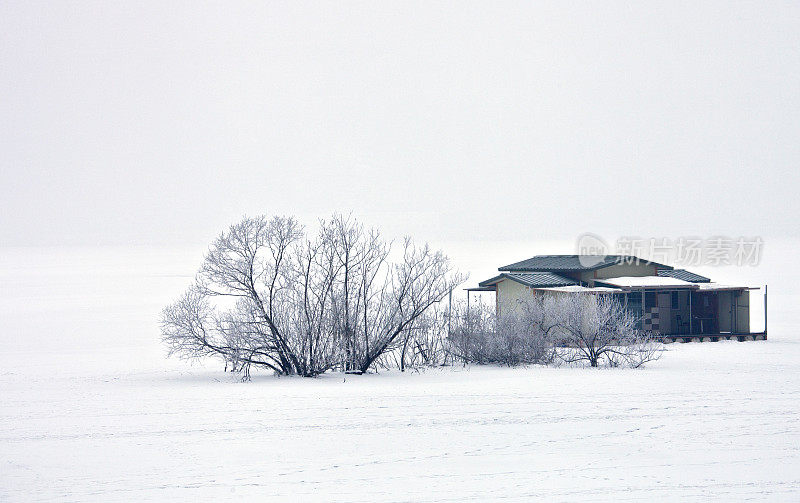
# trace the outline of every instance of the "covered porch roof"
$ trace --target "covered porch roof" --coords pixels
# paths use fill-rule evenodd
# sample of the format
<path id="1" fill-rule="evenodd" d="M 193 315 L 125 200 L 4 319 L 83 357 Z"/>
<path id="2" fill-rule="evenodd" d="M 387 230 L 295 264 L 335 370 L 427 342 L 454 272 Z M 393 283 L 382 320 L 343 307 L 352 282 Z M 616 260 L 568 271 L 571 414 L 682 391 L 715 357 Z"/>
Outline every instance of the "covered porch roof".
<path id="1" fill-rule="evenodd" d="M 658 276 L 648 276 L 632 277 L 629 276 L 625 277 L 607 278 L 595 280 L 595 283 L 620 289 L 624 291 L 659 290 L 678 290 L 711 291 L 750 290 L 756 290 L 760 288 L 758 287 L 731 285 L 725 285 L 713 282 L 691 282 L 672 277 Z"/>
<path id="2" fill-rule="evenodd" d="M 659 276 L 623 276 L 621 277 L 605 278 L 595 280 L 595 283 L 623 289 L 634 289 L 638 290 L 645 289 L 694 289 L 696 284 L 676 278 Z"/>

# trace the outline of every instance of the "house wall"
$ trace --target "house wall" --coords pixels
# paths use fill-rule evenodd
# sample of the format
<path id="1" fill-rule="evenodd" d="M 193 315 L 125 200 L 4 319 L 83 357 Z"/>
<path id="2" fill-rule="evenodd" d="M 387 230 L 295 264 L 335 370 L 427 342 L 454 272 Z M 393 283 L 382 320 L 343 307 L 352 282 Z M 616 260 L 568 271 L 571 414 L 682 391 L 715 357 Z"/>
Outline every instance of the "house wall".
<path id="1" fill-rule="evenodd" d="M 718 331 L 723 332 L 730 332 L 734 326 L 736 333 L 750 333 L 750 299 L 749 290 L 741 291 L 720 291 L 715 293 L 717 300 L 717 315 Z M 687 333 L 689 329 L 689 293 L 685 291 L 678 291 L 678 307 L 672 306 L 670 293 L 656 294 L 658 308 L 661 321 L 659 331 L 663 333 Z M 515 281 L 505 279 L 497 284 L 496 297 L 498 315 L 512 313 L 520 309 L 520 302 L 530 300 L 536 294 L 534 290 Z M 695 319 L 692 328 L 693 332 L 698 332 L 700 328 Z M 735 324 L 732 323 L 732 312 L 736 314 Z M 652 301 L 648 301 L 647 308 L 652 308 Z M 735 307 L 731 303 L 735 299 Z"/>
<path id="2" fill-rule="evenodd" d="M 652 276 L 657 275 L 656 267 L 645 263 L 633 263 L 629 264 L 619 264 L 593 271 L 580 272 L 580 280 L 586 282 L 592 286 L 593 279 L 600 279 L 616 277 L 629 276 L 639 277 L 642 276 Z"/>
<path id="3" fill-rule="evenodd" d="M 519 301 L 531 300 L 533 293 L 532 289 L 515 281 L 505 279 L 497 283 L 497 301 L 498 315 L 508 314 L 519 309 Z"/>

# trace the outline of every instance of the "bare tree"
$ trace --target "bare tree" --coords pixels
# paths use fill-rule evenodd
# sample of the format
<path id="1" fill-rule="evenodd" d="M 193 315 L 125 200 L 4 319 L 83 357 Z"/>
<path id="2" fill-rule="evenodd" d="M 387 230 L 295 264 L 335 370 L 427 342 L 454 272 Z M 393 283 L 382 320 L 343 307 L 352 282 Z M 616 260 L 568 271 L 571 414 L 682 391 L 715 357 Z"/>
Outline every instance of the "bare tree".
<path id="1" fill-rule="evenodd" d="M 432 251 L 428 245 L 420 247 L 414 245 L 408 237 L 404 241 L 401 259 L 380 272 L 364 267 L 361 274 L 369 279 L 362 288 L 360 294 L 362 315 L 355 322 L 356 331 L 363 334 L 353 349 L 353 371 L 365 373 L 381 355 L 409 339 L 403 337 L 414 329 L 414 324 L 429 308 L 443 299 L 448 293 L 465 279 L 462 275 L 452 272 L 448 259 L 439 251 Z M 371 278 L 382 277 L 379 282 Z"/>
<path id="2" fill-rule="evenodd" d="M 321 327 L 311 327 L 301 319 L 297 298 L 303 285 L 303 280 L 324 282 L 326 273 L 330 277 L 332 266 L 324 262 L 320 246 L 307 246 L 305 255 L 299 252 L 303 229 L 293 218 L 273 217 L 246 218 L 223 233 L 212 243 L 198 274 L 195 284 L 184 297 L 164 310 L 162 317 L 162 334 L 172 353 L 193 357 L 216 354 L 234 367 L 248 372 L 251 365 L 269 368 L 281 374 L 314 375 L 331 367 L 325 353 L 330 347 L 317 345 L 309 353 L 303 349 L 310 344 L 309 338 Z M 303 276 L 303 265 L 314 269 L 314 275 Z M 315 307 L 309 298 L 303 307 L 311 311 Z M 325 290 L 321 287 L 319 293 L 324 303 Z"/>
<path id="3" fill-rule="evenodd" d="M 611 295 L 574 294 L 554 295 L 548 303 L 547 311 L 551 313 L 556 331 L 556 343 L 559 355 L 566 362 L 586 361 L 594 368 L 604 361 L 613 367 L 622 364 L 634 367 L 638 367 L 649 361 L 659 358 L 661 354 L 661 345 L 656 342 L 651 335 L 638 329 L 638 318 Z"/>
<path id="4" fill-rule="evenodd" d="M 439 301 L 464 278 L 451 270 L 449 260 L 440 252 L 433 252 L 426 246 L 418 248 L 405 239 L 402 260 L 394 264 L 388 262 L 390 247 L 375 230 L 367 232 L 353 219 L 335 215 L 330 221 L 320 221 L 320 230 L 314 239 L 306 239 L 304 229 L 292 218 L 246 218 L 220 235 L 210 247 L 195 283 L 180 300 L 164 309 L 161 322 L 163 338 L 172 353 L 188 357 L 219 356 L 229 365 L 248 374 L 251 365 L 270 369 L 278 373 L 311 376 L 336 368 L 364 373 L 386 351 L 392 349 L 431 305 Z"/>
<path id="5" fill-rule="evenodd" d="M 387 261 L 391 246 L 384 242 L 376 230 L 365 231 L 364 227 L 350 218 L 335 214 L 330 221 L 322 223 L 331 236 L 329 240 L 339 272 L 333 296 L 333 310 L 337 323 L 337 340 L 343 349 L 341 366 L 344 371 L 361 371 L 360 354 L 370 351 L 370 346 L 377 342 L 373 333 L 376 313 L 383 302 L 388 301 L 391 295 L 387 278 L 390 268 Z"/>

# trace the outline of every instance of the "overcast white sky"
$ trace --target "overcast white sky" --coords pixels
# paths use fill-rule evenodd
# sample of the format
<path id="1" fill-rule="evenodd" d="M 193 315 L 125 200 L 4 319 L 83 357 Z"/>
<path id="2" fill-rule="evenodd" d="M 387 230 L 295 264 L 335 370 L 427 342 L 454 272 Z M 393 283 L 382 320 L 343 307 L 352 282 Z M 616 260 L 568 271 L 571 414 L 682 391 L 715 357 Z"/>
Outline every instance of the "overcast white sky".
<path id="1" fill-rule="evenodd" d="M 7 1 L 0 3 L 0 245 L 127 243 L 160 244 L 205 242 L 243 214 L 294 214 L 306 219 L 348 210 L 392 235 L 407 233 L 422 239 L 476 241 L 569 239 L 586 230 L 609 235 L 671 236 L 697 234 L 797 236 L 800 141 L 800 3 L 552 2 L 491 3 L 285 2 L 47 2 Z"/>

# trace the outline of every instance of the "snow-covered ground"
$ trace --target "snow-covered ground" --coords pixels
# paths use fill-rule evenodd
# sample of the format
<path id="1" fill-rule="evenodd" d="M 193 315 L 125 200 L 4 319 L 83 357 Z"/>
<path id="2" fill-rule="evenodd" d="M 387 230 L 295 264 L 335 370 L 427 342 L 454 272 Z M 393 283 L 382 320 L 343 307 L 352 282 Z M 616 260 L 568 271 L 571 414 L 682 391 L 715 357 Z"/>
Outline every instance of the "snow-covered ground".
<path id="1" fill-rule="evenodd" d="M 250 383 L 241 383 L 215 362 L 200 365 L 165 359 L 157 331 L 157 311 L 187 285 L 203 250 L 83 249 L 0 251 L 0 501 L 108 501 L 245 499 L 285 501 L 340 501 L 589 500 L 800 500 L 800 341 L 788 322 L 795 297 L 771 293 L 771 329 L 769 342 L 672 344 L 662 359 L 644 369 L 522 368 L 443 368 L 403 374 L 392 372 L 363 376 L 327 375 L 317 379 L 277 378 L 258 373 Z"/>

